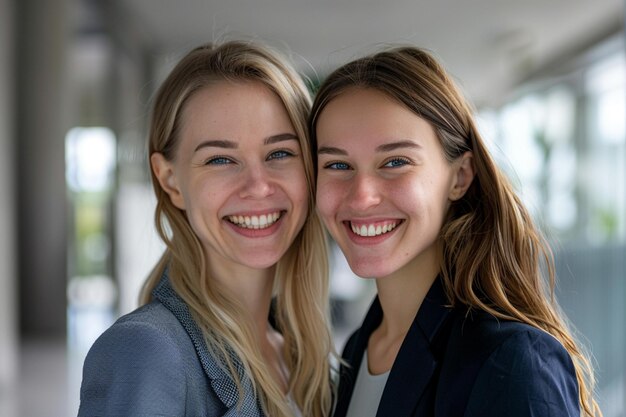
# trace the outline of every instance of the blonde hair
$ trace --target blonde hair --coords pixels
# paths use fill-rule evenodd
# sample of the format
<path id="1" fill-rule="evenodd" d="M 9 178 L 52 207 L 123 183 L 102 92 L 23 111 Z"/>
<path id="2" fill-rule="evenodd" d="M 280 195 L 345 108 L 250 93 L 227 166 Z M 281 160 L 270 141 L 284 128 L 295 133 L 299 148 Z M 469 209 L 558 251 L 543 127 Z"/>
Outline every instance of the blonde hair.
<path id="1" fill-rule="evenodd" d="M 472 151 L 476 175 L 466 195 L 452 204 L 441 232 L 442 249 L 442 274 L 450 304 L 483 310 L 499 318 L 519 321 L 544 330 L 560 341 L 573 359 L 579 386 L 579 403 L 585 416 L 602 416 L 593 395 L 594 377 L 589 360 L 575 340 L 567 322 L 554 298 L 555 277 L 553 257 L 549 246 L 540 233 L 507 179 L 493 161 L 473 121 L 473 111 L 444 69 L 430 53 L 416 47 L 396 47 L 346 64 L 328 77 L 320 88 L 313 105 L 309 125 L 313 150 L 317 147 L 315 130 L 317 119 L 326 104 L 350 88 L 371 88 L 386 94 L 432 124 L 435 129 L 447 159 L 452 162 L 467 151 Z"/>
<path id="2" fill-rule="evenodd" d="M 194 49 L 181 59 L 158 90 L 154 105 L 149 136 L 149 156 L 158 151 L 171 161 L 178 147 L 181 116 L 190 97 L 199 90 L 219 81 L 246 82 L 252 81 L 261 83 L 278 95 L 284 105 L 299 139 L 303 157 L 309 195 L 308 218 L 290 248 L 277 264 L 275 273 L 276 323 L 284 338 L 284 350 L 290 374 L 289 393 L 305 416 L 329 416 L 332 400 L 329 361 L 332 345 L 328 322 L 328 271 L 325 234 L 314 209 L 314 173 L 306 126 L 311 99 L 308 91 L 299 75 L 276 53 L 265 47 L 248 42 L 232 41 L 221 45 L 207 44 Z M 184 212 L 174 206 L 152 172 L 152 181 L 157 200 L 155 216 L 157 231 L 168 247 L 146 282 L 142 292 L 142 302 L 147 303 L 165 268 L 169 268 L 169 278 L 173 288 L 188 306 L 204 335 L 209 349 L 231 374 L 241 393 L 242 381 L 232 354 L 236 356 L 251 379 L 265 414 L 271 416 L 291 416 L 292 412 L 277 381 L 273 378 L 254 336 L 252 318 L 247 314 L 243 305 L 208 276 L 207 260 L 200 242 L 192 230 Z"/>

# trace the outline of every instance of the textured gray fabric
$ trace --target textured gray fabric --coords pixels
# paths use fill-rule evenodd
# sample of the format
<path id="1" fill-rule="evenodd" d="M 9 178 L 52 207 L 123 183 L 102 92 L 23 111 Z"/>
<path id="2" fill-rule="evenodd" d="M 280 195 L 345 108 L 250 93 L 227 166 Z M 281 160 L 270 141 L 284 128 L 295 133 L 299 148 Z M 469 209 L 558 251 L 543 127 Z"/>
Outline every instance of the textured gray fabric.
<path id="1" fill-rule="evenodd" d="M 251 381 L 244 373 L 240 361 L 233 355 L 233 359 L 241 376 L 244 387 L 244 397 L 240 400 L 238 391 L 233 380 L 214 357 L 210 355 L 202 334 L 185 304 L 171 288 L 166 272 L 153 293 L 155 300 L 121 318 L 96 341 L 90 350 L 84 363 L 79 416 L 132 416 L 136 417 L 147 416 L 234 416 L 259 417 L 263 415 L 257 400 L 253 394 Z"/>

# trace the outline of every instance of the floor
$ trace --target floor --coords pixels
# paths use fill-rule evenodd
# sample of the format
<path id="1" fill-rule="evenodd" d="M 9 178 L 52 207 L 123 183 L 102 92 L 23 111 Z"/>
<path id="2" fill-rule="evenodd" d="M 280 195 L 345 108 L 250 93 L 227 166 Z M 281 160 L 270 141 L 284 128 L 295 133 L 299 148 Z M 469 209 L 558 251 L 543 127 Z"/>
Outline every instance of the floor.
<path id="1" fill-rule="evenodd" d="M 76 368 L 69 359 L 66 340 L 27 340 L 21 344 L 18 371 L 19 377 L 14 383 L 4 387 L 0 393 L 0 417 L 59 417 L 76 416 L 78 408 L 78 386 L 75 386 L 76 376 L 71 379 L 70 375 Z"/>

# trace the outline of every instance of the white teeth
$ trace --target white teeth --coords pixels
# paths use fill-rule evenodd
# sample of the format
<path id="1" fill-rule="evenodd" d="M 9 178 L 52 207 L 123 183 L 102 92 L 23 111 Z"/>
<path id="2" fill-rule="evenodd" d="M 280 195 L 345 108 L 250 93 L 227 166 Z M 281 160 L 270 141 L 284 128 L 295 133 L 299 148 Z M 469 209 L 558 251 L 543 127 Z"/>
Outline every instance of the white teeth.
<path id="1" fill-rule="evenodd" d="M 234 215 L 228 216 L 228 220 L 232 223 L 240 227 L 252 229 L 263 229 L 269 227 L 279 219 L 281 215 L 280 212 L 274 212 L 272 213 L 265 214 L 258 216 L 250 216 Z"/>
<path id="2" fill-rule="evenodd" d="M 360 236 L 364 236 L 369 237 L 375 236 L 387 233 L 393 230 L 397 225 L 395 221 L 390 223 L 385 223 L 382 225 L 372 225 L 374 224 L 357 226 L 352 223 L 350 223 L 351 228 L 354 233 Z"/>

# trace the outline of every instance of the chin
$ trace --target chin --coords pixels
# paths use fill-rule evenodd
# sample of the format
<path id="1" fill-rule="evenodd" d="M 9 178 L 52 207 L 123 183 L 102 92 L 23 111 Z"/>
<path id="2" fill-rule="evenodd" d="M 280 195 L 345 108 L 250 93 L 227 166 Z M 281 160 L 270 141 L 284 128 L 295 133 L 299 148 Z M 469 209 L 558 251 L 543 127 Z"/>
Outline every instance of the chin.
<path id="1" fill-rule="evenodd" d="M 254 262 L 246 262 L 244 263 L 248 268 L 260 270 L 268 269 L 274 267 L 277 263 L 277 261 L 273 262 L 269 262 L 266 260 L 262 260 L 264 261 Z"/>
<path id="2" fill-rule="evenodd" d="M 374 262 L 370 261 L 358 261 L 352 262 L 348 261 L 353 273 L 362 278 L 369 279 L 374 278 L 379 278 L 387 276 L 393 273 L 396 270 L 388 265 L 385 265 L 386 261 L 385 260 L 375 261 Z"/>
<path id="3" fill-rule="evenodd" d="M 261 270 L 270 268 L 276 265 L 280 259 L 280 257 L 263 256 L 255 257 L 241 260 L 240 263 L 252 269 L 257 269 Z"/>

